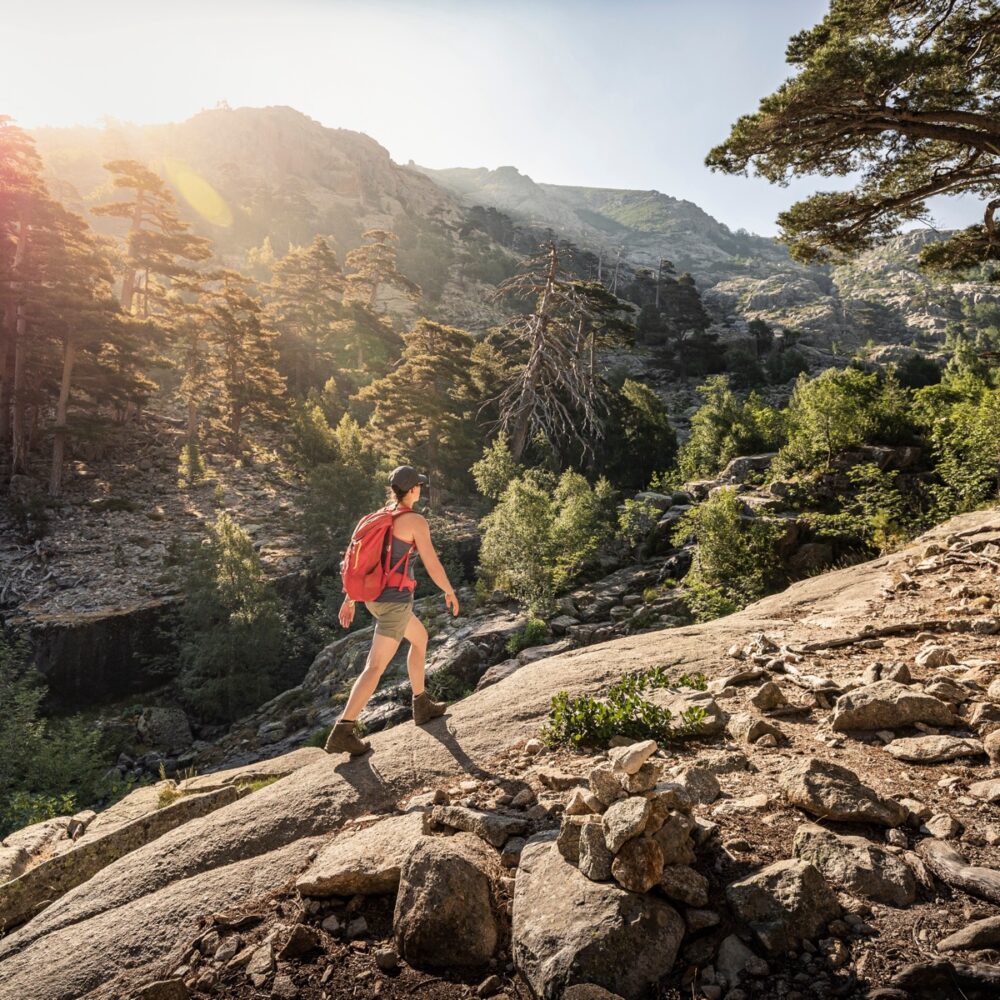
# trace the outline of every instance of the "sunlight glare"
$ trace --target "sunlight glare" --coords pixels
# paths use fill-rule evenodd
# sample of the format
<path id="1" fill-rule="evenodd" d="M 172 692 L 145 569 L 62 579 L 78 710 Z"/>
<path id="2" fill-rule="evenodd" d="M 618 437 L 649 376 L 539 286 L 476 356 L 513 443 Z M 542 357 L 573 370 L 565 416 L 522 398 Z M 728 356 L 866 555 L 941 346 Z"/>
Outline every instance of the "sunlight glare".
<path id="1" fill-rule="evenodd" d="M 188 205 L 207 221 L 215 225 L 226 228 L 233 224 L 233 214 L 225 200 L 208 181 L 182 161 L 175 159 L 163 159 L 163 172 Z"/>

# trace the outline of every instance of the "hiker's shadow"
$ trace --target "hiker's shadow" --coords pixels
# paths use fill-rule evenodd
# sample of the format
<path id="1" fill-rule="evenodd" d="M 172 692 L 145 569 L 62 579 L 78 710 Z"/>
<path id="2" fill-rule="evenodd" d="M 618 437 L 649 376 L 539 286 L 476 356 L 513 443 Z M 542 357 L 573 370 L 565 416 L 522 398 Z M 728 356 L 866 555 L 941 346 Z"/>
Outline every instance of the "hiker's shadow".
<path id="1" fill-rule="evenodd" d="M 483 780 L 500 777 L 497 773 L 483 767 L 465 752 L 454 733 L 447 725 L 449 716 L 447 713 L 439 718 L 433 720 L 422 727 L 423 731 L 438 741 L 455 759 L 459 764 L 464 772 Z"/>
<path id="2" fill-rule="evenodd" d="M 359 799 L 370 803 L 394 801 L 408 789 L 401 787 L 399 777 L 385 776 L 379 772 L 377 755 L 370 752 L 362 756 L 348 758 L 334 768 L 335 773 L 355 790 Z M 457 762 L 464 773 L 482 780 L 497 778 L 505 784 L 510 783 L 503 776 L 484 767 L 466 753 L 447 723 L 447 714 L 420 727 L 420 731 L 438 741 Z"/>

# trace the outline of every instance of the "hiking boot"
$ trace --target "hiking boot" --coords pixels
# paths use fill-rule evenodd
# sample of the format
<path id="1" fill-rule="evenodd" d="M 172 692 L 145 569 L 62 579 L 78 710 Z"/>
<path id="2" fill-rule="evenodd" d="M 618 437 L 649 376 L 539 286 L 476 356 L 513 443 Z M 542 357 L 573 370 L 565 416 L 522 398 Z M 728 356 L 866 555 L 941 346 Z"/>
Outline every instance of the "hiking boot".
<path id="1" fill-rule="evenodd" d="M 433 701 L 424 691 L 419 695 L 413 696 L 412 701 L 414 723 L 418 725 L 423 725 L 432 719 L 443 715 L 446 709 L 446 703 Z"/>
<path id="2" fill-rule="evenodd" d="M 347 752 L 353 756 L 365 753 L 372 748 L 368 742 L 360 740 L 355 733 L 355 723 L 351 721 L 340 721 L 335 724 L 328 737 L 324 748 L 327 753 Z"/>

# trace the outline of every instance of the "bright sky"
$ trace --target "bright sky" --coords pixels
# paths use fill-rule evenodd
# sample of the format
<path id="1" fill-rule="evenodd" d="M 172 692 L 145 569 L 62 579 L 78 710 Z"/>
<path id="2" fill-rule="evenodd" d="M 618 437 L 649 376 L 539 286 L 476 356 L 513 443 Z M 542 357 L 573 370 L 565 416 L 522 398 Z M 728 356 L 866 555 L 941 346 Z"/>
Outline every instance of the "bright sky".
<path id="1" fill-rule="evenodd" d="M 396 162 L 414 161 L 430 167 L 514 165 L 539 182 L 657 190 L 693 201 L 728 226 L 774 235 L 776 213 L 812 191 L 836 186 L 826 177 L 775 188 L 762 180 L 713 174 L 702 164 L 708 150 L 727 136 L 731 124 L 789 76 L 783 53 L 790 35 L 821 20 L 827 0 L 452 0 L 180 0 L 154 4 L 101 0 L 37 0 L 8 6 L 3 16 L 4 56 L 0 63 L 0 109 L 25 126 L 95 124 L 102 115 L 139 123 L 179 121 L 222 100 L 237 106 L 290 105 L 328 126 L 363 131 L 387 147 Z M 982 215 L 976 199 L 939 199 L 931 204 L 939 228 L 968 225 Z"/>

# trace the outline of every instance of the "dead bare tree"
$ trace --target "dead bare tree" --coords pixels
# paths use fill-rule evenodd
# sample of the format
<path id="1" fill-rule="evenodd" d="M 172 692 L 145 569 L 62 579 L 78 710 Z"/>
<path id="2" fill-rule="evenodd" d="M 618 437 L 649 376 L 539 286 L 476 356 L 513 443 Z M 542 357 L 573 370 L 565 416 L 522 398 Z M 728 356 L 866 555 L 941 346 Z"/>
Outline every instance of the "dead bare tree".
<path id="1" fill-rule="evenodd" d="M 513 299 L 534 305 L 530 312 L 511 318 L 502 331 L 511 339 L 514 352 L 525 357 L 499 395 L 489 401 L 497 405 L 500 427 L 509 433 L 511 453 L 519 460 L 532 436 L 540 432 L 553 444 L 578 443 L 587 453 L 602 432 L 601 380 L 586 363 L 582 350 L 594 309 L 593 295 L 588 295 L 580 281 L 564 273 L 559 255 L 566 252 L 550 241 L 526 263 L 521 273 L 498 285 L 492 299 Z"/>

